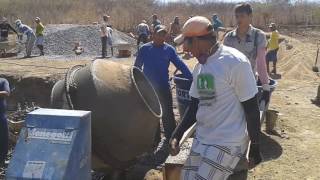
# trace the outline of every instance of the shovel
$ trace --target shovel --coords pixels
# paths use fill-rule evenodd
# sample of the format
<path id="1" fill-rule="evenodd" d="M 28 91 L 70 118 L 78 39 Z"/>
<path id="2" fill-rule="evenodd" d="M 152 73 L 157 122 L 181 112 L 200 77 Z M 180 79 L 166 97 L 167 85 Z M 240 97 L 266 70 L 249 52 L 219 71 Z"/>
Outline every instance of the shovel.
<path id="1" fill-rule="evenodd" d="M 315 72 L 319 72 L 319 69 L 317 65 L 318 58 L 319 52 L 319 44 L 317 45 L 318 49 L 317 47 L 317 53 L 316 57 L 315 64 L 312 68 L 312 71 Z"/>

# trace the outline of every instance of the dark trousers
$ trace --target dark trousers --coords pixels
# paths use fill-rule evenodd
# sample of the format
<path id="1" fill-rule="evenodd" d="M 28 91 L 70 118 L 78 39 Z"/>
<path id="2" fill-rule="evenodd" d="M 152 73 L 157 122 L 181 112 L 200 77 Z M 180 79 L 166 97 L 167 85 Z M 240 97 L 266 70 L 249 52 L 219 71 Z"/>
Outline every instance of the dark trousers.
<path id="1" fill-rule="evenodd" d="M 6 117 L 4 113 L 0 113 L 0 165 L 5 161 L 8 151 L 8 137 L 9 139 L 8 130 L 8 125 Z"/>
<path id="2" fill-rule="evenodd" d="M 159 97 L 163 113 L 162 120 L 163 127 L 165 136 L 167 140 L 169 140 L 176 126 L 175 119 L 173 111 L 173 105 L 172 94 L 170 89 L 169 87 L 167 88 L 157 89 L 157 93 Z"/>
<path id="3" fill-rule="evenodd" d="M 102 51 L 102 57 L 105 58 L 106 56 L 106 51 L 107 45 L 106 47 L 107 40 L 107 36 L 103 36 L 105 37 L 101 37 Z"/>

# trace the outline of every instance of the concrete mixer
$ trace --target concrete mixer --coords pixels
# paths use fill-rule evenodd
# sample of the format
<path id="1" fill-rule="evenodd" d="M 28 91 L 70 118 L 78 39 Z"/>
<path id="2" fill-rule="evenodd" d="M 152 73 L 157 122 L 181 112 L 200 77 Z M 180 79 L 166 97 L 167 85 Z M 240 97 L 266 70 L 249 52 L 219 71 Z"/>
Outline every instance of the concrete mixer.
<path id="1" fill-rule="evenodd" d="M 51 108 L 57 108 L 83 110 L 92 111 L 92 142 L 93 168 L 95 168 L 95 158 L 107 165 L 117 168 L 124 168 L 129 166 L 135 159 L 138 156 L 145 152 L 152 152 L 157 130 L 159 126 L 159 121 L 162 115 L 162 111 L 158 97 L 153 88 L 142 72 L 139 68 L 132 67 L 109 61 L 101 60 L 94 60 L 91 64 L 84 66 L 75 66 L 68 71 L 64 80 L 59 81 L 53 86 L 51 97 Z"/>

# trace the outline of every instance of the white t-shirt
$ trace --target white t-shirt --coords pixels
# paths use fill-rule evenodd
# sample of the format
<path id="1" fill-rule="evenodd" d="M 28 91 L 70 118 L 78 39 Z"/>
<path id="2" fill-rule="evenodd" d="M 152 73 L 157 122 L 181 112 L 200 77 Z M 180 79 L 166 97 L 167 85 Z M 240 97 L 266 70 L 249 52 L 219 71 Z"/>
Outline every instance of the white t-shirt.
<path id="1" fill-rule="evenodd" d="M 112 38 L 112 35 L 113 29 L 109 27 L 106 27 L 106 34 L 108 38 Z"/>
<path id="2" fill-rule="evenodd" d="M 100 25 L 100 36 L 103 37 L 107 36 L 107 25 L 109 25 L 105 22 L 102 22 Z"/>
<path id="3" fill-rule="evenodd" d="M 221 45 L 217 52 L 208 58 L 207 62 L 204 64 L 197 64 L 194 69 L 193 74 L 193 82 L 190 91 L 190 96 L 194 97 L 199 99 L 199 105 L 197 113 L 197 123 L 196 136 L 199 141 L 204 144 L 215 144 L 225 146 L 238 146 L 248 141 L 247 125 L 243 108 L 241 103 L 250 99 L 253 98 L 258 91 L 257 89 L 255 77 L 253 75 L 250 63 L 246 56 L 236 49 Z"/>

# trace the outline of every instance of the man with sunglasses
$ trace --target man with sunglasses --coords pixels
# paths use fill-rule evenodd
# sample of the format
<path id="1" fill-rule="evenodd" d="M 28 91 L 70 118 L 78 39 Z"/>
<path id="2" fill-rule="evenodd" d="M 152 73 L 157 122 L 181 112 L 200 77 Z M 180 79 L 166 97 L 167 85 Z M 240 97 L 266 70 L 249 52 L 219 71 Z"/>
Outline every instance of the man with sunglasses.
<path id="1" fill-rule="evenodd" d="M 169 140 L 173 131 L 176 127 L 172 103 L 172 96 L 170 87 L 169 82 L 169 66 L 171 62 L 175 67 L 182 72 L 185 78 L 192 79 L 192 74 L 188 68 L 180 58 L 173 47 L 165 42 L 167 34 L 166 28 L 162 24 L 155 27 L 153 38 L 153 41 L 145 44 L 139 49 L 137 57 L 134 66 L 142 69 L 147 78 L 148 78 L 158 94 L 163 112 L 162 120 L 165 136 L 160 143 L 158 148 L 155 153 L 155 163 L 159 164 L 163 163 L 169 154 Z"/>
<path id="2" fill-rule="evenodd" d="M 235 6 L 234 12 L 237 24 L 237 28 L 235 30 L 231 31 L 225 35 L 224 41 L 224 45 L 235 48 L 247 56 L 250 61 L 254 74 L 258 73 L 259 77 L 258 78 L 262 85 L 263 91 L 262 95 L 261 100 L 265 100 L 266 105 L 269 101 L 270 95 L 270 91 L 269 80 L 266 63 L 266 48 L 267 44 L 266 37 L 265 33 L 261 30 L 256 28 L 251 25 L 253 15 L 252 17 L 253 10 L 250 4 L 246 3 L 241 3 Z"/>
<path id="3" fill-rule="evenodd" d="M 175 130 L 170 140 L 170 152 L 173 156 L 179 153 L 179 143 L 185 131 L 196 122 L 196 133 L 189 156 L 184 165 L 181 175 L 181 179 L 187 180 L 196 179 L 224 180 L 231 177 L 234 172 L 242 163 L 246 164 L 245 154 L 250 140 L 251 144 L 249 155 L 249 165 L 255 165 L 261 162 L 259 143 L 260 128 L 259 111 L 257 100 L 257 88 L 255 78 L 252 72 L 250 63 L 246 56 L 236 49 L 222 45 L 217 42 L 216 34 L 211 23 L 207 18 L 200 16 L 195 16 L 187 21 L 182 28 L 182 34 L 175 39 L 176 44 L 182 44 L 185 50 L 192 53 L 196 57 L 198 61 L 193 71 L 193 82 L 189 93 L 192 99 L 188 109 L 181 123 Z M 247 169 L 243 167 L 244 175 L 246 177 Z"/>

